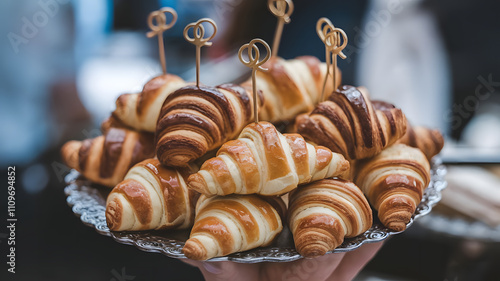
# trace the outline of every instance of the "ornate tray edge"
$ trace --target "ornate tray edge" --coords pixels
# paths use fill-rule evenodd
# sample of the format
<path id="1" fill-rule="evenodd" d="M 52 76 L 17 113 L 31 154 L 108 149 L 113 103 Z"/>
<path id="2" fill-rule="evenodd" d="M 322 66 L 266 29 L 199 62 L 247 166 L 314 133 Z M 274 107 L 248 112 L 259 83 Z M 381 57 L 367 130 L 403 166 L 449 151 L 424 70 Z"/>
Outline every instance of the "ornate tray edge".
<path id="1" fill-rule="evenodd" d="M 166 239 L 170 247 L 163 247 L 161 242 L 154 243 L 137 238 L 138 234 L 130 232 L 130 233 L 111 232 L 107 226 L 105 220 L 105 208 L 97 202 L 99 197 L 90 195 L 98 193 L 95 188 L 89 187 L 89 182 L 84 180 L 79 188 L 78 183 L 83 181 L 79 178 L 80 174 L 73 169 L 65 178 L 66 186 L 64 190 L 67 203 L 72 209 L 73 213 L 79 217 L 84 224 L 95 229 L 99 234 L 112 237 L 116 241 L 120 243 L 134 246 L 142 251 L 160 253 L 173 258 L 182 259 L 186 258 L 180 250 L 179 246 L 183 246 L 183 242 Z M 441 191 L 448 185 L 444 179 L 446 173 L 446 169 L 440 158 L 434 157 L 431 163 L 431 181 L 428 188 L 426 189 L 422 200 L 407 226 L 408 229 L 415 220 L 430 213 L 432 209 L 441 199 Z M 278 246 L 269 248 L 260 248 L 244 252 L 237 253 L 222 257 L 213 258 L 208 261 L 230 261 L 242 263 L 277 262 L 288 262 L 304 258 L 293 249 L 287 249 L 294 254 L 288 255 L 280 255 Z M 327 253 L 335 253 L 346 252 L 354 250 L 366 243 L 374 243 L 382 241 L 393 235 L 401 233 L 382 227 L 378 224 L 374 224 L 370 229 L 361 235 L 356 237 L 356 240 L 346 239 L 343 244 L 336 249 Z M 83 208 L 83 202 L 92 202 L 93 200 L 95 208 L 87 209 Z M 277 254 L 274 256 L 258 256 L 257 252 L 272 252 Z M 81 189 L 89 189 L 88 194 L 82 194 Z"/>

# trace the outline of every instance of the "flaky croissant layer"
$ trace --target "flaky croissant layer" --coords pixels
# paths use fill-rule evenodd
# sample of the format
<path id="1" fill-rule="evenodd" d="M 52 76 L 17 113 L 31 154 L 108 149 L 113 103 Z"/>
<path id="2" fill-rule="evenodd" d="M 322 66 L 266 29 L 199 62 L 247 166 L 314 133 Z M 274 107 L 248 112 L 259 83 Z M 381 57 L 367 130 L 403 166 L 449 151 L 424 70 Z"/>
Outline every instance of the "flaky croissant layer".
<path id="1" fill-rule="evenodd" d="M 198 173 L 191 175 L 188 180 L 189 187 L 208 196 L 219 195 L 225 195 L 233 193 L 244 194 L 280 195 L 286 193 L 302 184 L 333 176 L 341 176 L 347 174 L 349 169 L 349 163 L 342 155 L 332 152 L 326 148 L 308 143 L 298 134 L 280 134 L 272 124 L 265 122 L 249 124 L 242 132 L 237 140 L 228 142 L 221 147 L 216 157 L 205 162 Z"/>

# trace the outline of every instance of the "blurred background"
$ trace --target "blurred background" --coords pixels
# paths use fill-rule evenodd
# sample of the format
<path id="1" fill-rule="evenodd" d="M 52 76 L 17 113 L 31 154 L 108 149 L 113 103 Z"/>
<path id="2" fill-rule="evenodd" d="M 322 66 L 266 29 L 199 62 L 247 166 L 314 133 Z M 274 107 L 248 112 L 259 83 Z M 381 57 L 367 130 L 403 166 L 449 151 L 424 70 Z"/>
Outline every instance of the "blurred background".
<path id="1" fill-rule="evenodd" d="M 7 185 L 7 166 L 16 166 L 17 234 L 17 273 L 14 280 L 118 280 L 113 273 L 125 271 L 136 280 L 203 280 L 199 271 L 179 261 L 119 244 L 83 225 L 65 203 L 63 176 L 70 170 L 60 160 L 59 149 L 66 140 L 91 138 L 100 135 L 99 125 L 114 108 L 114 102 L 120 94 L 138 92 L 149 79 L 161 73 L 156 38 L 148 39 L 146 19 L 149 12 L 166 6 L 175 8 L 179 15 L 176 26 L 164 33 L 168 72 L 177 74 L 187 81 L 195 80 L 195 48 L 182 38 L 182 30 L 189 23 L 207 16 L 215 20 L 220 28 L 212 47 L 204 48 L 202 53 L 201 82 L 211 84 L 242 80 L 249 73 L 234 55 L 241 45 L 256 37 L 272 42 L 277 19 L 269 13 L 265 0 L 21 0 L 0 1 L 0 94 L 0 154 L 1 186 Z M 365 85 L 373 98 L 386 100 L 402 108 L 413 124 L 439 128 L 446 136 L 447 142 L 441 156 L 449 168 L 448 178 L 449 186 L 435 211 L 419 221 L 406 232 L 391 238 L 356 280 L 497 280 L 500 275 L 500 63 L 500 33 L 499 2 L 492 0 L 393 0 L 313 1 L 295 0 L 295 10 L 283 33 L 279 55 L 287 59 L 302 55 L 314 55 L 324 61 L 324 47 L 314 31 L 319 17 L 328 17 L 348 34 L 349 43 L 344 52 L 348 58 L 339 62 L 344 84 Z M 0 229 L 0 253 L 7 253 L 6 227 Z M 2 214 L 6 215 L 7 194 L 2 194 Z M 1 276 L 6 276 L 6 258 L 3 254 Z"/>

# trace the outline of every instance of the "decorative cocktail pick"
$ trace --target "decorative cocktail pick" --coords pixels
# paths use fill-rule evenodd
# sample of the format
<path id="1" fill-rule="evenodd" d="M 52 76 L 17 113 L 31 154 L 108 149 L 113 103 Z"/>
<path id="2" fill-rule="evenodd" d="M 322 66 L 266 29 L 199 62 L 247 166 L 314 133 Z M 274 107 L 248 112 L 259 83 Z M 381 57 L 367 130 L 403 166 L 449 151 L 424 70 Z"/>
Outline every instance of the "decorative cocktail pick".
<path id="1" fill-rule="evenodd" d="M 159 51 L 160 60 L 162 67 L 163 73 L 165 74 L 167 73 L 166 68 L 166 63 L 164 45 L 163 36 L 163 32 L 169 29 L 176 23 L 177 19 L 177 14 L 175 10 L 169 7 L 166 7 L 159 10 L 151 12 L 148 17 L 148 25 L 152 31 L 147 32 L 147 37 L 150 38 L 157 36 L 158 37 Z M 167 18 L 166 14 L 170 14 L 172 17 L 172 21 L 167 24 Z"/>
<path id="2" fill-rule="evenodd" d="M 257 70 L 268 71 L 261 66 L 270 59 L 271 55 L 271 50 L 268 44 L 264 40 L 260 39 L 253 39 L 248 43 L 243 45 L 239 50 L 238 55 L 241 62 L 246 66 L 252 69 L 252 85 L 253 93 L 254 115 L 254 119 L 255 123 L 258 123 L 258 101 L 257 96 L 256 73 Z M 260 57 L 260 53 L 257 43 L 262 44 L 266 50 L 267 54 L 263 59 L 259 61 Z M 243 58 L 243 51 L 247 50 L 248 61 Z"/>
<path id="3" fill-rule="evenodd" d="M 292 0 L 268 0 L 268 6 L 270 11 L 277 17 L 278 17 L 278 21 L 275 33 L 272 50 L 273 56 L 277 56 L 282 33 L 284 24 L 290 22 L 290 17 L 293 11 L 294 7 Z"/>
<path id="4" fill-rule="evenodd" d="M 336 81 L 337 61 L 337 56 L 340 56 L 343 60 L 347 56 L 341 51 L 346 47 L 348 40 L 347 36 L 343 30 L 334 26 L 329 19 L 323 17 L 318 20 L 316 28 L 318 35 L 322 41 L 325 45 L 326 54 L 327 72 L 323 85 L 321 100 L 322 102 L 324 99 L 324 94 L 328 77 L 328 76 L 332 76 L 333 89 L 335 90 L 337 85 Z"/>
<path id="5" fill-rule="evenodd" d="M 213 20 L 209 18 L 203 18 L 194 23 L 191 23 L 186 26 L 184 30 L 184 38 L 189 42 L 196 46 L 196 84 L 199 88 L 199 84 L 200 78 L 199 80 L 201 48 L 203 46 L 211 46 L 213 42 L 209 42 L 216 34 L 217 30 L 217 26 Z M 204 38 L 205 34 L 205 29 L 203 25 L 201 25 L 205 22 L 213 26 L 213 33 L 211 36 Z M 193 37 L 191 38 L 188 33 L 191 28 L 193 29 Z"/>

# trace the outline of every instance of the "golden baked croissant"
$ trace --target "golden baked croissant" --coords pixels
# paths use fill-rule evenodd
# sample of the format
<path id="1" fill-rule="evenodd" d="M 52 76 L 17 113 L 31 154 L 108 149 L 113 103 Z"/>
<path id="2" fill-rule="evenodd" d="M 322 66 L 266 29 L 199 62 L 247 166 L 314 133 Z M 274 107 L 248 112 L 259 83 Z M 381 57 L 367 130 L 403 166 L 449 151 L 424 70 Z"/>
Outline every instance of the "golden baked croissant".
<path id="1" fill-rule="evenodd" d="M 214 87 L 206 87 L 186 86 L 170 94 L 163 105 L 158 121 L 156 133 L 156 154 L 162 164 L 177 167 L 182 167 L 202 156 L 207 152 L 218 147 L 227 141 L 236 137 L 246 125 L 253 120 L 253 112 L 252 108 L 253 96 L 240 86 L 232 84 L 225 84 Z M 261 97 L 259 103 L 263 104 Z"/>
<path id="2" fill-rule="evenodd" d="M 289 200 L 288 221 L 290 229 L 293 235 L 296 250 L 304 257 L 312 257 L 324 255 L 327 252 L 333 250 L 341 244 L 345 237 L 353 237 L 362 234 L 372 226 L 372 211 L 364 195 L 354 183 L 339 179 L 324 179 L 300 187 L 290 193 Z"/>
<path id="3" fill-rule="evenodd" d="M 319 145 L 323 145 L 335 152 L 340 153 L 349 159 L 361 159 L 371 157 L 379 153 L 386 147 L 394 143 L 406 133 L 406 119 L 401 110 L 388 103 L 377 101 L 370 101 L 365 88 L 343 85 L 331 94 L 328 100 L 319 104 L 310 114 L 299 115 L 296 120 L 297 132 L 309 140 Z"/>
<path id="4" fill-rule="evenodd" d="M 120 96 L 116 102 L 116 108 L 112 114 L 112 116 L 128 127 L 154 133 L 156 128 L 157 119 L 162 105 L 168 95 L 174 91 L 186 85 L 186 82 L 178 76 L 171 74 L 165 74 L 154 78 L 145 84 L 142 93 L 134 94 L 125 94 Z"/>
<path id="5" fill-rule="evenodd" d="M 410 220 L 422 198 L 424 190 L 428 186 L 430 179 L 430 165 L 424 154 L 418 148 L 413 148 L 403 144 L 396 144 L 389 147 L 373 158 L 364 160 L 357 163 L 357 170 L 355 182 L 361 189 L 368 199 L 371 204 L 378 212 L 378 216 L 383 225 L 391 229 L 398 231 L 402 231 L 406 229 L 406 225 Z"/>
<path id="6" fill-rule="evenodd" d="M 131 231 L 161 229 L 181 229 L 191 227 L 194 221 L 194 210 L 199 194 L 187 188 L 185 180 L 192 171 L 188 169 L 176 170 L 164 166 L 156 159 L 147 159 L 137 164 L 129 170 L 123 181 L 116 185 L 107 198 L 106 207 L 106 219 L 109 229 L 113 231 Z"/>
<path id="7" fill-rule="evenodd" d="M 320 100 L 323 84 L 327 69 L 326 64 L 312 56 L 302 56 L 295 59 L 287 60 L 277 57 L 271 59 L 262 66 L 269 70 L 256 72 L 257 88 L 263 92 L 265 102 L 263 106 L 259 111 L 259 119 L 265 121 L 274 122 L 294 119 L 296 115 L 301 113 L 310 112 Z M 327 83 L 325 89 L 325 94 L 330 94 L 333 90 L 331 83 Z M 242 84 L 242 85 L 251 89 L 251 78 Z M 337 76 L 338 86 L 340 85 L 341 77 L 341 72 L 337 69 Z"/>
<path id="8" fill-rule="evenodd" d="M 407 130 L 405 135 L 395 143 L 400 143 L 404 144 L 420 149 L 426 156 L 429 161 L 432 157 L 436 155 L 440 152 L 444 145 L 444 140 L 439 130 L 426 128 L 419 126 L 414 127 L 407 123 Z"/>
<path id="9" fill-rule="evenodd" d="M 280 195 L 286 193 L 302 184 L 325 178 L 347 174 L 349 169 L 349 163 L 342 155 L 335 153 L 324 147 L 310 145 L 298 134 L 280 134 L 272 124 L 265 122 L 260 122 L 247 125 L 237 140 L 230 141 L 224 144 L 218 152 L 218 156 L 206 161 L 202 166 L 199 172 L 192 175 L 188 178 L 188 186 L 203 194 L 209 195 L 225 195 L 233 193 L 244 194 Z"/>
<path id="10" fill-rule="evenodd" d="M 128 170 L 137 163 L 148 158 L 154 157 L 154 136 L 149 133 L 142 133 L 122 128 L 114 128 L 110 127 L 105 133 L 105 135 L 82 141 L 69 141 L 62 147 L 61 152 L 64 162 L 71 168 L 75 169 L 88 179 L 95 183 L 110 187 L 114 187 L 117 184 L 122 181 Z"/>
<path id="11" fill-rule="evenodd" d="M 284 203 L 278 197 L 268 198 L 260 197 L 256 195 L 236 195 L 209 197 L 202 195 L 197 203 L 195 223 L 191 231 L 190 237 L 186 242 L 182 252 L 189 258 L 196 260 L 206 260 L 214 257 L 227 255 L 236 252 L 249 250 L 258 247 L 269 245 L 277 236 L 283 228 L 282 219 L 285 208 Z"/>

